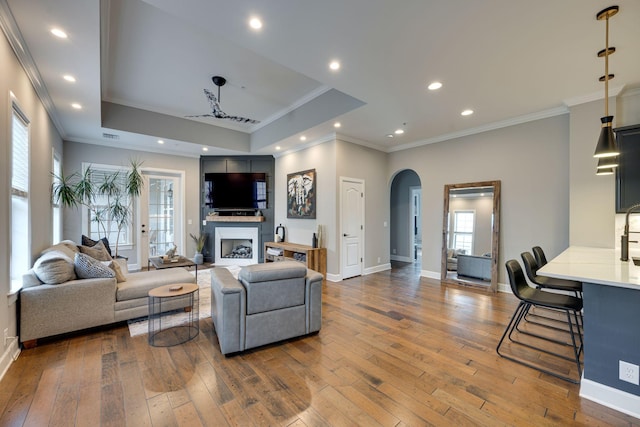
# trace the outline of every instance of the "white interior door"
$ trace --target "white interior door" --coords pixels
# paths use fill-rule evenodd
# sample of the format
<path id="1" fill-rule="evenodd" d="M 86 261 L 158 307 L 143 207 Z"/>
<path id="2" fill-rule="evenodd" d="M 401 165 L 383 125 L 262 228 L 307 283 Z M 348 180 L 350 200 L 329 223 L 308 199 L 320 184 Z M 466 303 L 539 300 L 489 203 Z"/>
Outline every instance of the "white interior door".
<path id="1" fill-rule="evenodd" d="M 182 232 L 185 228 L 182 214 L 184 207 L 182 181 L 182 177 L 174 174 L 152 173 L 143 172 L 144 181 L 144 188 L 140 198 L 140 219 L 139 224 L 140 254 L 141 266 L 147 266 L 148 258 L 165 254 L 175 244 L 177 248 L 176 254 L 185 255 L 184 237 Z"/>
<path id="2" fill-rule="evenodd" d="M 341 274 L 343 279 L 361 275 L 363 270 L 363 247 L 364 225 L 364 181 L 347 178 L 341 178 L 341 223 L 342 241 L 341 246 L 342 270 Z"/>

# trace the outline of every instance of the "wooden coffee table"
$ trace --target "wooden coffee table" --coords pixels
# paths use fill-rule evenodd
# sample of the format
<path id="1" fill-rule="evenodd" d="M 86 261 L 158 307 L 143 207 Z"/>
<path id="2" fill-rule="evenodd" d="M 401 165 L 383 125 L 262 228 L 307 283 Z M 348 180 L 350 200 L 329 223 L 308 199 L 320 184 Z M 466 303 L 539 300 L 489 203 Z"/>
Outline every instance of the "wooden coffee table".
<path id="1" fill-rule="evenodd" d="M 149 290 L 148 306 L 149 310 L 148 331 L 148 343 L 153 346 L 160 347 L 174 346 L 188 341 L 196 337 L 199 332 L 199 288 L 197 284 L 191 283 L 180 283 L 162 286 Z"/>
<path id="2" fill-rule="evenodd" d="M 190 259 L 183 256 L 180 256 L 169 262 L 163 262 L 163 259 L 160 257 L 148 257 L 148 269 L 152 265 L 157 269 L 161 269 L 181 267 L 195 267 L 195 276 L 197 281 L 198 265 Z"/>

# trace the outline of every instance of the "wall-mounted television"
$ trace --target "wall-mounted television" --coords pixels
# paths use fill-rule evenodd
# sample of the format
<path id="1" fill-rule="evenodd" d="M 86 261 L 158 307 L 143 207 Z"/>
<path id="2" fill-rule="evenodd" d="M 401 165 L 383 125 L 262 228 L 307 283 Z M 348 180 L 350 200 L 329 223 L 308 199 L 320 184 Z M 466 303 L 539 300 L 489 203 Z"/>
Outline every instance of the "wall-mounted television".
<path id="1" fill-rule="evenodd" d="M 233 211 L 267 209 L 267 198 L 266 173 L 205 173 L 205 205 L 217 211 Z"/>

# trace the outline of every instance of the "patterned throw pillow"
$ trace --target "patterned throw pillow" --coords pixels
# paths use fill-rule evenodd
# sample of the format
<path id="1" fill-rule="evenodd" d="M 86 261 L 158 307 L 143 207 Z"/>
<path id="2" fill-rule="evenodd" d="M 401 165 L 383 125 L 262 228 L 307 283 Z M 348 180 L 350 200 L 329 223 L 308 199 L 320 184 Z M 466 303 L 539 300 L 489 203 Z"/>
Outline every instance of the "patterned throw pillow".
<path id="1" fill-rule="evenodd" d="M 104 237 L 98 241 L 96 241 L 88 237 L 89 236 L 82 235 L 81 240 L 81 245 L 91 247 L 95 246 L 100 240 L 104 245 L 105 249 L 106 249 L 110 256 L 112 256 L 112 253 L 108 239 Z"/>
<path id="2" fill-rule="evenodd" d="M 109 268 L 105 266 L 99 261 L 83 253 L 79 253 L 75 255 L 74 263 L 76 276 L 80 279 L 101 278 L 115 278 L 115 272 Z"/>
<path id="3" fill-rule="evenodd" d="M 102 241 L 98 241 L 93 247 L 85 246 L 80 246 L 79 248 L 81 253 L 88 255 L 93 258 L 100 261 L 110 261 L 112 258 L 107 251 Z"/>

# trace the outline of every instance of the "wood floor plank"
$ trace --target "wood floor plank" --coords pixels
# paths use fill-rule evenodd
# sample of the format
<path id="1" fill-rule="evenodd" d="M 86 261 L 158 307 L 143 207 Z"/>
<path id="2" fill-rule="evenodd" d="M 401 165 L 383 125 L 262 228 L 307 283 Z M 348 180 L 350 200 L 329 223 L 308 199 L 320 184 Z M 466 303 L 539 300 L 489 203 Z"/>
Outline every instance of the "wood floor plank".
<path id="1" fill-rule="evenodd" d="M 148 346 L 146 336 L 130 337 L 127 325 L 121 324 L 42 341 L 36 349 L 24 349 L 0 382 L 0 425 L 100 426 L 115 425 L 150 426 L 202 425 L 207 426 L 293 426 L 378 425 L 399 427 L 431 425 L 444 426 L 508 425 L 531 426 L 586 425 L 640 427 L 640 420 L 580 397 L 578 386 L 499 357 L 494 349 L 518 303 L 511 294 L 486 294 L 473 289 L 442 287 L 438 282 L 419 277 L 420 269 L 414 265 L 393 263 L 392 270 L 323 285 L 322 329 L 319 333 L 273 344 L 227 357 L 221 354 L 211 317 L 200 320 L 200 334 L 193 340 L 175 347 L 159 348 Z M 576 368 L 538 352 L 514 347 L 518 354 L 572 373 Z"/>

